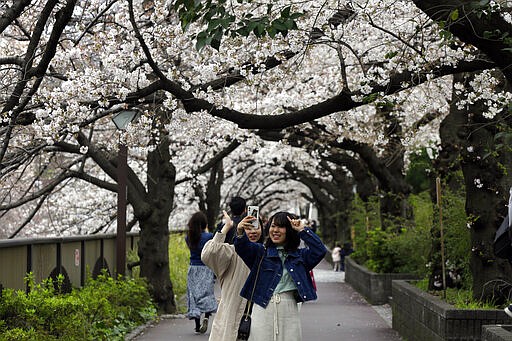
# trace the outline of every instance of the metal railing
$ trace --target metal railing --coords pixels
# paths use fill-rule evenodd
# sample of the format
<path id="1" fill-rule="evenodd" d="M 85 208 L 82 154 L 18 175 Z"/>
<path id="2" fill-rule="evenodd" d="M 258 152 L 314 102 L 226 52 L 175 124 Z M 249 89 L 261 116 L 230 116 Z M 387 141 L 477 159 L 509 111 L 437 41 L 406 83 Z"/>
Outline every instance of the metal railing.
<path id="1" fill-rule="evenodd" d="M 108 273 L 113 274 L 117 273 L 116 264 L 116 234 L 100 234 L 96 235 L 40 238 L 23 238 L 0 240 L 0 287 L 27 290 L 25 278 L 28 273 L 33 273 L 36 284 L 56 274 L 62 274 L 68 279 L 73 287 L 82 287 L 85 283 L 87 274 L 95 276 L 103 269 L 107 269 Z M 139 239 L 139 233 L 127 233 L 126 240 L 126 250 L 137 250 L 137 243 Z"/>

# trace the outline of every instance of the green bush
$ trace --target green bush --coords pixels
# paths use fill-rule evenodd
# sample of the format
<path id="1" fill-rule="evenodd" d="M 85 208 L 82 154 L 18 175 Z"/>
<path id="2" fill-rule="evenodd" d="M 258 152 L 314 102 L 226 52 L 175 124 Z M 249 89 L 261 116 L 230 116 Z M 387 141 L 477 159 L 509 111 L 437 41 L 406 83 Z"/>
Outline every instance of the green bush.
<path id="1" fill-rule="evenodd" d="M 426 273 L 427 258 L 431 245 L 430 231 L 432 224 L 432 204 L 427 191 L 416 195 L 411 195 L 409 201 L 414 211 L 415 220 L 413 226 L 408 226 L 404 223 L 401 227 L 392 226 L 386 221 L 386 231 L 382 227 L 379 218 L 379 209 L 378 198 L 374 197 L 367 203 L 363 203 L 358 197 L 354 201 L 351 216 L 351 224 L 355 230 L 355 239 L 356 251 L 351 257 L 372 271 L 382 273 L 392 272 L 397 273 L 415 273 L 421 276 Z"/>
<path id="2" fill-rule="evenodd" d="M 156 316 L 156 309 L 152 302 L 148 292 L 146 282 L 140 279 L 133 279 L 115 280 L 106 274 L 102 274 L 95 280 L 89 279 L 83 289 L 75 289 L 69 294 L 56 294 L 52 281 L 48 280 L 40 284 L 33 284 L 33 276 L 29 275 L 28 279 L 30 290 L 28 294 L 21 290 L 4 289 L 0 301 L 0 340 L 55 340 L 59 339 L 72 340 L 123 340 L 125 334 L 137 326 L 146 322 Z"/>
<path id="3" fill-rule="evenodd" d="M 472 282 L 470 268 L 471 247 L 470 232 L 468 228 L 469 219 L 466 215 L 465 210 L 465 194 L 463 190 L 454 192 L 447 189 L 443 191 L 442 202 L 442 208 L 445 255 L 445 261 L 446 269 L 462 269 L 462 274 L 464 287 L 468 289 Z M 435 231 L 438 241 L 440 237 L 440 226 L 438 209 L 436 207 L 435 220 Z M 440 250 L 437 250 L 431 260 L 441 265 Z"/>
<path id="4" fill-rule="evenodd" d="M 386 221 L 386 229 L 382 228 L 379 218 L 379 209 L 378 198 L 374 197 L 366 204 L 356 197 L 353 203 L 350 218 L 351 224 L 355 230 L 355 239 L 356 251 L 351 257 L 364 266 L 373 271 L 381 273 L 391 272 L 398 273 L 414 273 L 422 277 L 430 276 L 430 262 L 440 262 L 440 251 L 432 249 L 434 240 L 439 245 L 439 228 L 440 224 L 438 208 L 433 203 L 427 190 L 416 195 L 412 194 L 409 198 L 409 203 L 413 209 L 414 221 L 411 227 L 404 223 L 400 227 L 392 226 Z M 465 202 L 465 195 L 462 191 L 454 193 L 447 189 L 443 193 L 442 203 L 443 211 L 443 224 L 446 268 L 462 269 L 463 284 L 471 283 L 469 267 L 470 252 L 470 235 L 467 229 L 467 219 L 464 206 Z"/>
<path id="5" fill-rule="evenodd" d="M 356 252 L 350 256 L 360 264 L 365 265 L 368 256 L 366 246 L 367 232 L 373 229 L 381 227 L 379 213 L 379 202 L 377 197 L 371 197 L 367 203 L 362 201 L 357 194 L 356 194 L 351 207 L 349 218 L 350 227 L 351 225 L 355 231 L 354 235 L 353 246 Z"/>

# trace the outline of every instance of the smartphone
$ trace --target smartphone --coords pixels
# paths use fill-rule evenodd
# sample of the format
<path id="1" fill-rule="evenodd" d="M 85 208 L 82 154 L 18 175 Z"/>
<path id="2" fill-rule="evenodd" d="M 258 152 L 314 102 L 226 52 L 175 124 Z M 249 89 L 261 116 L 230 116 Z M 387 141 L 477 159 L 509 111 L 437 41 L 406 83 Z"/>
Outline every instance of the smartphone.
<path id="1" fill-rule="evenodd" d="M 257 219 L 252 222 L 254 230 L 255 229 L 259 229 L 259 207 L 257 206 L 248 206 L 247 210 L 247 214 L 256 218 Z"/>

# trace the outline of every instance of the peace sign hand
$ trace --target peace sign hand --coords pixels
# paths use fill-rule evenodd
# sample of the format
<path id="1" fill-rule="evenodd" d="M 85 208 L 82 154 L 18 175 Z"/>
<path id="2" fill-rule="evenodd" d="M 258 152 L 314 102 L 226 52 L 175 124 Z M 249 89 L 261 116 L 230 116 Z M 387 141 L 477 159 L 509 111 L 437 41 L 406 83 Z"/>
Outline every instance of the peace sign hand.
<path id="1" fill-rule="evenodd" d="M 287 217 L 290 222 L 293 229 L 299 232 L 303 230 L 304 230 L 305 227 L 304 222 L 300 219 L 292 219 L 289 217 Z"/>

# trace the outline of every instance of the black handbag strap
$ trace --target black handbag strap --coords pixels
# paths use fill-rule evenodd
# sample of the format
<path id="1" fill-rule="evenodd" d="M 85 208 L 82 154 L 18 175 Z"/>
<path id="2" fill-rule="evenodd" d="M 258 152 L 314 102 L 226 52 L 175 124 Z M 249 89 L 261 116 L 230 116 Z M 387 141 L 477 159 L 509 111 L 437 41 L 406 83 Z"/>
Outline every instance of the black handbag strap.
<path id="1" fill-rule="evenodd" d="M 247 301 L 246 306 L 244 310 L 243 316 L 247 319 L 248 316 L 251 316 L 252 312 L 253 304 L 253 297 L 255 290 L 257 282 L 259 275 L 261 264 L 265 253 L 264 253 L 261 258 L 259 262 L 255 279 L 252 291 L 250 300 Z"/>

